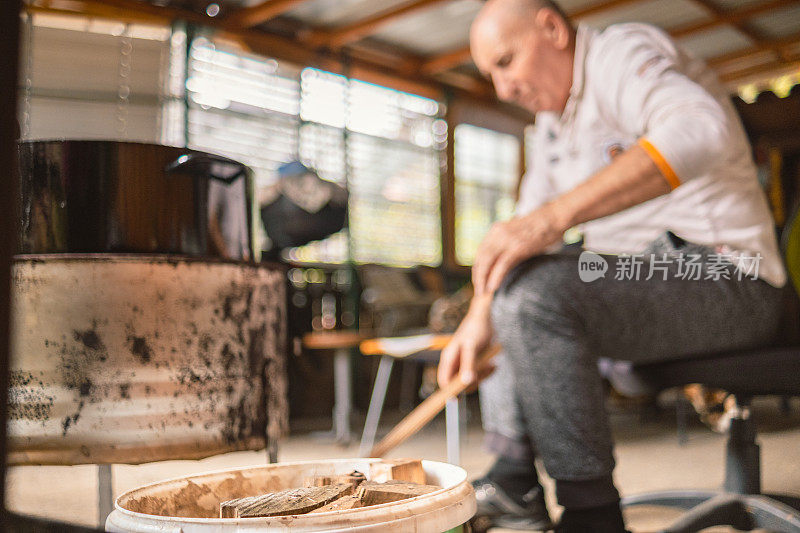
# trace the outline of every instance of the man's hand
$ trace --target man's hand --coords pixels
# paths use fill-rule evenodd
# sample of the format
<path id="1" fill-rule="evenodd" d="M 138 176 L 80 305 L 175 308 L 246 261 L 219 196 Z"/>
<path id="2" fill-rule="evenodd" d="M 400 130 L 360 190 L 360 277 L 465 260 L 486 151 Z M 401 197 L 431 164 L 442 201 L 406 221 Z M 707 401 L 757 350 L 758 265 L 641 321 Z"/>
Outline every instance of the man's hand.
<path id="1" fill-rule="evenodd" d="M 526 215 L 514 218 L 508 221 L 495 223 L 481 243 L 476 254 L 476 259 L 472 269 L 472 277 L 476 295 L 491 294 L 497 290 L 505 277 L 513 268 L 525 260 L 542 253 L 551 245 L 559 241 L 567 228 L 561 226 L 552 207 L 548 204 Z"/>
<path id="2" fill-rule="evenodd" d="M 492 294 L 481 296 L 476 296 L 473 300 L 468 313 L 453 336 L 452 340 L 442 352 L 437 373 L 437 379 L 440 387 L 444 387 L 457 375 L 467 384 L 477 382 L 492 373 L 493 367 L 479 369 L 475 368 L 477 358 L 490 344 L 493 334 L 490 315 L 490 307 Z"/>

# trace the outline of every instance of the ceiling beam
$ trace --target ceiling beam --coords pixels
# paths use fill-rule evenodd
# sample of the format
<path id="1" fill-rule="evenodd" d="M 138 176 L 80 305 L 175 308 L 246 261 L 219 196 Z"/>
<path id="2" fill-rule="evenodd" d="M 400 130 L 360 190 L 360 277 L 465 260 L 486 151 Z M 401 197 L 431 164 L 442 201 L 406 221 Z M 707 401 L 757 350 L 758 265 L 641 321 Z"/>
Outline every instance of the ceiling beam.
<path id="1" fill-rule="evenodd" d="M 305 0 L 267 0 L 262 3 L 235 11 L 226 17 L 227 22 L 233 27 L 248 28 L 256 26 L 280 15 L 288 11 Z"/>
<path id="2" fill-rule="evenodd" d="M 639 1 L 640 0 L 610 0 L 592 5 L 585 8 L 569 12 L 567 12 L 568 17 L 575 20 L 607 11 Z"/>
<path id="3" fill-rule="evenodd" d="M 465 63 L 471 60 L 471 55 L 469 46 L 461 49 L 456 50 L 433 57 L 423 62 L 420 68 L 423 73 L 428 74 L 434 74 L 445 71 Z"/>
<path id="4" fill-rule="evenodd" d="M 110 19 L 125 23 L 156 24 L 160 23 L 165 19 L 162 17 L 143 12 L 123 11 L 114 7 L 94 6 L 90 9 L 93 17 L 104 18 Z M 63 15 L 65 14 L 86 15 L 83 4 L 65 3 L 37 1 L 29 5 L 24 8 L 30 13 L 37 13 Z M 52 7 L 52 3 L 57 5 L 60 7 Z"/>
<path id="5" fill-rule="evenodd" d="M 793 70 L 800 69 L 800 56 L 795 59 L 787 61 L 785 60 L 777 60 L 763 64 L 728 73 L 720 76 L 720 79 L 724 82 L 731 82 L 744 80 L 750 77 L 758 76 L 762 77 L 766 74 L 772 74 L 772 76 L 778 76 Z"/>
<path id="6" fill-rule="evenodd" d="M 748 19 L 765 12 L 793 5 L 797 5 L 797 0 L 771 0 L 751 7 L 730 11 L 721 11 L 710 20 L 670 30 L 670 34 L 674 37 L 682 37 L 716 27 L 725 24 L 737 25 L 742 24 Z"/>
<path id="7" fill-rule="evenodd" d="M 691 0 L 696 4 L 707 10 L 718 24 L 716 25 L 721 25 L 726 23 L 724 18 L 727 13 L 719 8 L 709 0 Z M 753 42 L 758 43 L 764 40 L 763 36 L 752 30 L 747 24 L 745 19 L 740 18 L 740 19 L 728 22 L 737 29 L 741 33 L 750 38 Z"/>
<path id="8" fill-rule="evenodd" d="M 149 22 L 180 19 L 191 23 L 208 25 L 214 24 L 214 20 L 206 15 L 186 10 L 182 10 L 170 7 L 157 6 L 148 2 L 141 2 L 133 0 L 34 0 L 25 8 L 31 10 L 41 9 L 53 12 L 101 17 L 124 21 L 149 20 Z"/>
<path id="9" fill-rule="evenodd" d="M 377 32 L 382 28 L 401 17 L 430 8 L 437 4 L 441 3 L 446 0 L 413 0 L 402 5 L 382 12 L 355 23 L 336 30 L 313 32 L 308 41 L 316 46 L 324 46 L 334 50 Z"/>
<path id="10" fill-rule="evenodd" d="M 493 85 L 485 79 L 472 76 L 468 74 L 452 71 L 440 73 L 440 79 L 451 86 L 461 88 L 466 92 L 473 95 L 478 95 L 485 98 L 495 99 L 495 93 Z"/>
<path id="11" fill-rule="evenodd" d="M 783 38 L 770 40 L 763 40 L 755 46 L 747 48 L 743 50 L 725 54 L 708 59 L 705 63 L 715 68 L 724 68 L 725 65 L 765 53 L 766 52 L 773 52 L 779 55 L 783 54 L 787 50 L 795 46 L 800 45 L 800 32 Z"/>

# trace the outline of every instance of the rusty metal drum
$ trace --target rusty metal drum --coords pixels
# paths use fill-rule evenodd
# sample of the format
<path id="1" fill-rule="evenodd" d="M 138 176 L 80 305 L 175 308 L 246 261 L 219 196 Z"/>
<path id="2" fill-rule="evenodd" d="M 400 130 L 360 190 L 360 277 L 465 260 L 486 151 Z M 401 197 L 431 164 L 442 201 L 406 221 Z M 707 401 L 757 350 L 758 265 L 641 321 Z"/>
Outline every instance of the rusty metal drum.
<path id="1" fill-rule="evenodd" d="M 12 352 L 9 415 L 9 464 L 141 463 L 160 460 L 201 458 L 226 451 L 263 448 L 268 440 L 283 436 L 288 426 L 285 359 L 285 274 L 282 267 L 186 259 L 173 256 L 111 255 L 46 255 L 16 257 L 13 274 Z"/>

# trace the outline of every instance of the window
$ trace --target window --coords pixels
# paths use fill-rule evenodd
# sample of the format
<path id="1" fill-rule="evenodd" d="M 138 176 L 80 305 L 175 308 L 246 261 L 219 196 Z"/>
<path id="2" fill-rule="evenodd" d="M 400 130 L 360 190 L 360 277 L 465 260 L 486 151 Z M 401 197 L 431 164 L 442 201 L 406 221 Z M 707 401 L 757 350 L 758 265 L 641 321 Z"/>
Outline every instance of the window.
<path id="1" fill-rule="evenodd" d="M 351 203 L 351 227 L 354 259 L 358 262 L 370 262 L 404 266 L 420 264 L 436 265 L 441 262 L 440 183 L 440 163 L 445 139 L 436 133 L 443 129 L 438 117 L 439 107 L 436 101 L 354 80 L 350 83 L 348 125 L 351 132 L 348 137 L 348 164 L 350 169 Z"/>
<path id="2" fill-rule="evenodd" d="M 299 159 L 306 165 L 316 170 L 321 178 L 346 186 L 347 176 L 345 134 L 347 79 L 342 76 L 307 67 L 300 75 L 301 98 L 300 115 Z M 344 263 L 349 259 L 349 232 L 345 229 L 323 240 L 313 242 L 305 246 L 284 251 L 284 255 L 292 261 L 310 263 Z"/>
<path id="3" fill-rule="evenodd" d="M 520 173 L 520 143 L 517 137 L 466 124 L 460 124 L 455 129 L 455 256 L 458 263 L 464 265 L 472 265 L 478 245 L 495 221 L 509 219 L 512 215 L 515 202 L 515 189 Z"/>
<path id="4" fill-rule="evenodd" d="M 249 56 L 228 50 L 203 37 L 193 40 L 190 49 L 186 86 L 189 100 L 188 121 L 188 143 L 190 147 L 225 155 L 249 165 L 254 171 L 256 188 L 274 184 L 277 166 L 294 158 L 297 153 L 300 99 L 297 71 L 287 68 L 273 60 Z"/>
<path id="5" fill-rule="evenodd" d="M 163 101 L 162 74 L 169 62 L 170 29 L 163 26 L 114 22 L 71 16 L 37 13 L 29 20 L 25 18 L 22 41 L 19 119 L 23 138 L 27 140 L 44 139 L 116 139 L 147 142 L 159 142 L 161 138 L 161 108 Z"/>
<path id="6" fill-rule="evenodd" d="M 353 238 L 353 254 L 356 261 L 406 266 L 418 264 L 435 265 L 441 263 L 439 168 L 438 154 L 431 150 L 359 134 L 351 134 L 349 160 L 351 167 L 351 218 L 350 227 Z"/>
<path id="7" fill-rule="evenodd" d="M 349 229 L 322 241 L 288 251 L 289 257 L 297 261 L 322 262 L 344 262 L 350 246 L 350 257 L 356 262 L 410 266 L 419 264 L 434 265 L 441 263 L 440 184 L 440 161 L 447 128 L 439 118 L 440 108 L 435 101 L 314 69 L 306 68 L 301 75 L 301 110 L 300 157 L 303 162 L 317 169 L 322 178 L 348 185 L 350 193 Z"/>

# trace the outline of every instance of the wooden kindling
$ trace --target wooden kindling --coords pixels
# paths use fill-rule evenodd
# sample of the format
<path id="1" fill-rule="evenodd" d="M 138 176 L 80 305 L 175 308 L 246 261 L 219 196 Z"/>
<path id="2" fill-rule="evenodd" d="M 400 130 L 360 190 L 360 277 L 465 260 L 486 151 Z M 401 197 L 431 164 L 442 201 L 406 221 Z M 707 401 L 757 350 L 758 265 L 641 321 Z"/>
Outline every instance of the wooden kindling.
<path id="1" fill-rule="evenodd" d="M 360 485 L 356 494 L 364 506 L 368 506 L 394 502 L 403 500 L 430 493 L 440 489 L 442 487 L 431 485 L 425 485 L 396 481 L 389 481 L 382 483 L 368 481 Z"/>
<path id="2" fill-rule="evenodd" d="M 422 485 L 426 484 L 426 475 L 422 466 L 421 460 L 415 459 L 396 459 L 373 463 L 370 468 L 370 473 L 371 481 L 378 482 L 385 482 L 391 480 L 415 483 Z"/>
<path id="3" fill-rule="evenodd" d="M 354 471 L 348 474 L 341 475 L 321 476 L 317 476 L 306 478 L 303 483 L 307 487 L 322 487 L 327 485 L 348 484 L 352 485 L 354 492 L 360 483 L 366 481 L 366 477 L 363 473 L 354 470 Z"/>
<path id="4" fill-rule="evenodd" d="M 339 484 L 320 487 L 308 487 L 292 489 L 257 496 L 241 498 L 220 503 L 220 518 L 238 518 L 283 516 L 308 513 L 346 495 L 352 494 L 353 488 L 352 484 Z"/>

